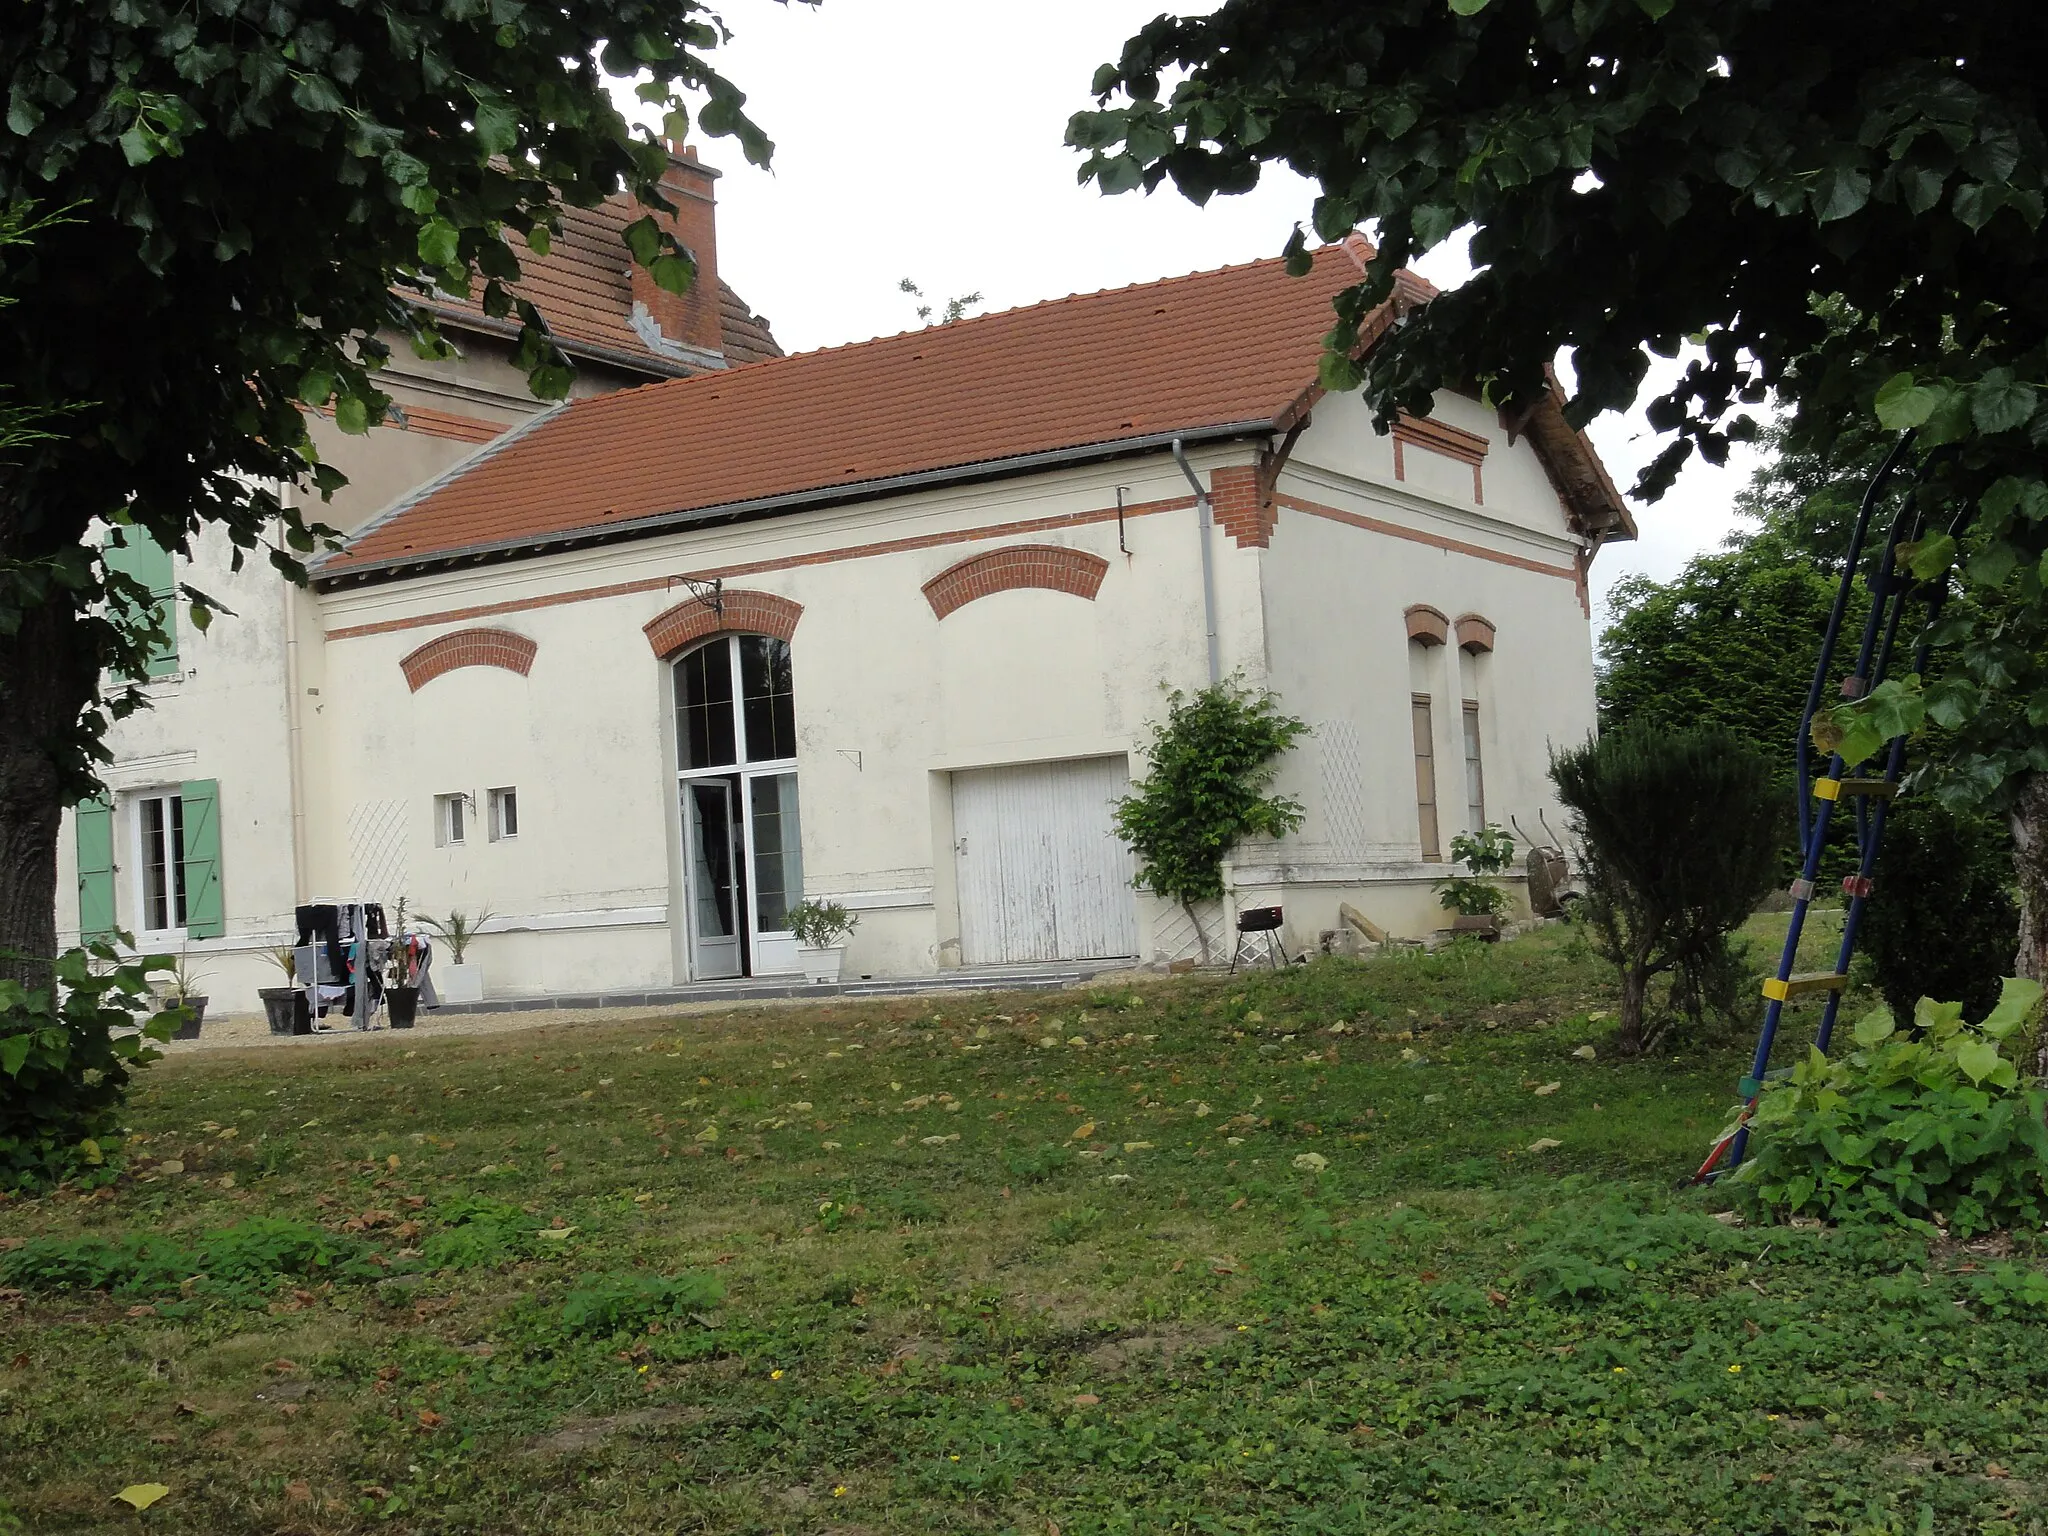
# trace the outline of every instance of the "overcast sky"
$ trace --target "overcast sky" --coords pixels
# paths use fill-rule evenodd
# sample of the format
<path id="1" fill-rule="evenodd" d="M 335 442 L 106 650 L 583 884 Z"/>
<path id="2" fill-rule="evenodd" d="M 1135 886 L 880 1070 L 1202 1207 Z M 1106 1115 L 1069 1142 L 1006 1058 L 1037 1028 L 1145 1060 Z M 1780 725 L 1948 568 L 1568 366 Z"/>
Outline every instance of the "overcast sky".
<path id="1" fill-rule="evenodd" d="M 983 309 L 1003 308 L 1273 256 L 1311 205 L 1311 183 L 1273 174 L 1253 193 L 1196 207 L 1170 190 L 1108 198 L 1075 182 L 1080 158 L 1061 144 L 1067 117 L 1088 105 L 1091 73 L 1170 0 L 1039 0 L 1027 7 L 926 0 L 828 0 L 821 6 L 726 0 L 734 43 L 716 52 L 723 71 L 749 93 L 749 111 L 777 143 L 772 174 L 746 166 L 733 140 L 705 141 L 699 152 L 720 170 L 719 263 L 723 276 L 772 326 L 785 349 L 806 350 L 871 338 L 917 325 L 914 300 L 897 289 L 910 276 L 934 302 L 979 290 Z M 1750 465 L 1719 470 L 1695 464 L 1661 504 L 1636 509 L 1642 540 L 1603 551 L 1594 568 L 1597 592 L 1630 570 L 1665 576 L 1736 525 L 1729 503 Z M 1625 490 L 1655 448 L 1640 414 L 1599 420 L 1590 430 L 1614 478 Z M 1457 254 L 1444 249 L 1423 265 L 1428 276 L 1449 286 L 1462 274 Z"/>

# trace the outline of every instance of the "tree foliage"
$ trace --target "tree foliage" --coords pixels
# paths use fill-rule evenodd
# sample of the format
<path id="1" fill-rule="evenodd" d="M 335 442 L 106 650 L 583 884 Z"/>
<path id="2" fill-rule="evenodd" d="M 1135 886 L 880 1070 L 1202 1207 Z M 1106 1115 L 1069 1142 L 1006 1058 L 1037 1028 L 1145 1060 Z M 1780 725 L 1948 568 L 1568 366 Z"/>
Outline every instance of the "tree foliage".
<path id="1" fill-rule="evenodd" d="M 1849 708 L 1854 747 L 1932 719 L 1952 729 L 1948 794 L 2005 799 L 2048 760 L 2048 614 L 2042 560 L 2047 553 L 2048 293 L 2038 266 L 2048 149 L 2038 110 L 2048 42 L 2033 0 L 1683 0 L 1228 0 L 1209 14 L 1152 21 L 1093 80 L 1099 106 L 1072 119 L 1068 141 L 1088 154 L 1080 174 L 1111 192 L 1172 182 L 1195 201 L 1253 186 L 1266 164 L 1283 164 L 1319 183 L 1311 233 L 1327 241 L 1369 222 L 1380 246 L 1363 282 L 1339 297 L 1323 377 L 1329 387 L 1363 386 L 1384 424 L 1397 411 L 1426 412 L 1437 389 L 1475 384 L 1512 415 L 1541 395 L 1560 349 L 1570 356 L 1575 421 L 1634 403 L 1653 353 L 1674 357 L 1695 344 L 1675 382 L 1647 404 L 1650 424 L 1673 439 L 1642 474 L 1638 492 L 1659 495 L 1694 451 L 1714 461 L 1757 428 L 1749 410 L 1775 391 L 1792 403 L 1792 440 L 1824 457 L 1847 434 L 1918 432 L 1913 473 L 1928 527 L 1907 555 L 1916 578 L 1939 581 L 1953 565 L 1981 601 L 1951 603 L 1940 632 L 1946 675 Z M 1424 306 L 1364 356 L 1355 356 L 1358 322 L 1393 293 L 1396 269 L 1468 227 L 1474 278 Z"/>
<path id="2" fill-rule="evenodd" d="M 1553 755 L 1550 774 L 1580 838 L 1586 894 L 1580 908 L 1601 953 L 1621 971 L 1619 1047 L 1627 1055 L 1656 1049 L 1681 1016 L 1697 1027 L 1709 1012 L 1732 1010 L 1742 972 L 1727 940 L 1772 885 L 1789 805 L 1771 759 L 1722 730 L 1700 729 L 1679 733 L 1619 730 Z M 1663 1017 L 1652 1018 L 1651 983 L 1667 973 L 1673 980 Z"/>
<path id="3" fill-rule="evenodd" d="M 170 968 L 169 959 L 122 963 L 108 945 L 69 953 L 58 962 L 51 984 L 31 989 L 12 979 L 0 978 L 0 1190 L 41 1185 L 115 1164 L 115 1145 L 126 1087 L 133 1070 L 160 1058 L 150 1043 L 168 1040 L 182 1013 L 159 1010 L 150 995 L 150 975 Z M 138 1014 L 146 1020 L 139 1033 L 134 1029 Z"/>
<path id="4" fill-rule="evenodd" d="M 332 492 L 341 477 L 314 457 L 304 413 L 327 409 L 346 432 L 368 431 L 389 407 L 375 377 L 393 330 L 426 356 L 449 352 L 424 301 L 436 293 L 474 296 L 486 314 L 517 325 L 518 360 L 538 396 L 563 396 L 574 372 L 538 307 L 513 293 L 522 249 L 547 250 L 566 206 L 592 206 L 623 186 L 655 208 L 665 148 L 622 118 L 605 76 L 642 76 L 639 94 L 679 136 L 692 119 L 705 134 L 737 134 L 749 158 L 765 162 L 771 146 L 743 113 L 743 95 L 705 62 L 723 29 L 698 0 L 26 0 L 0 17 L 7 133 L 0 137 L 0 208 L 33 202 L 57 217 L 27 247 L 1 248 L 0 391 L 11 405 L 62 420 L 62 431 L 0 460 L 0 637 L 18 635 L 37 608 L 64 609 L 57 636 L 79 721 L 40 742 L 62 796 L 88 793 L 104 719 L 93 704 L 101 671 L 139 674 L 153 636 L 102 605 L 110 578 L 86 532 L 92 518 L 131 521 L 179 553 L 209 523 L 295 577 L 323 530 L 288 485 Z M 630 227 L 622 254 L 678 292 L 693 279 L 693 258 L 649 216 Z M 21 686 L 11 657 L 0 654 L 0 691 Z M 187 590 L 197 624 L 211 616 L 204 593 Z"/>
<path id="5" fill-rule="evenodd" d="M 1139 856 L 1138 887 L 1186 905 L 1223 896 L 1223 859 L 1244 837 L 1280 837 L 1300 826 L 1304 808 L 1292 798 L 1268 795 L 1281 758 L 1308 729 L 1304 722 L 1281 712 L 1276 697 L 1226 680 L 1188 695 L 1176 689 L 1167 695 L 1167 716 L 1151 726 L 1147 772 L 1115 806 L 1116 828 Z"/>
<path id="6" fill-rule="evenodd" d="M 1872 978 L 1893 1014 L 1907 1019 L 1922 998 L 1953 999 L 1971 1020 L 1985 1017 L 2000 997 L 2000 982 L 2014 954 L 2019 912 L 2011 891 L 2011 842 L 1997 821 L 1978 813 L 1952 811 L 1925 794 L 1908 794 L 1889 807 L 1875 871 L 1875 891 L 1863 915 L 1859 949 L 1868 959 Z"/>

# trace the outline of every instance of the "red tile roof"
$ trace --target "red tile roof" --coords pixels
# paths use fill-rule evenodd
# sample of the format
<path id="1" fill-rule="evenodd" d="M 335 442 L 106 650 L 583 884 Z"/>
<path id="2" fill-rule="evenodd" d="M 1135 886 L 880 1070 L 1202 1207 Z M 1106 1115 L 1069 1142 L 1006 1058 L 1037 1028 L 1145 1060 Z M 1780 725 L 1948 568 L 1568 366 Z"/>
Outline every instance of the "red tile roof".
<path id="1" fill-rule="evenodd" d="M 1059 300 L 875 340 L 578 400 L 542 415 L 366 526 L 345 550 L 321 562 L 317 574 L 328 580 L 422 565 L 454 552 L 506 551 L 651 532 L 740 504 L 881 494 L 902 477 L 985 466 L 1067 450 L 1137 448 L 1180 434 L 1216 437 L 1285 427 L 1315 400 L 1317 363 L 1335 292 L 1357 281 L 1361 267 L 1347 248 L 1322 249 L 1309 276 L 1290 279 L 1277 259 Z M 1559 416 L 1548 436 L 1529 429 L 1580 526 L 1628 534 L 1627 512 L 1582 436 L 1565 426 L 1554 402 L 1537 413 Z M 1427 300 L 1429 285 L 1406 277 L 1398 306 Z M 1367 324 L 1368 344 L 1391 320 L 1391 306 Z"/>
<path id="2" fill-rule="evenodd" d="M 544 257 L 519 248 L 523 276 L 514 290 L 535 302 L 567 351 L 591 349 L 613 361 L 667 376 L 702 367 L 653 350 L 632 324 L 631 255 L 622 241 L 622 230 L 646 211 L 624 193 L 590 209 L 564 208 L 562 233 Z M 718 279 L 724 357 L 732 367 L 783 355 L 767 326 L 722 279 Z M 516 333 L 517 325 L 487 320 L 476 302 L 444 297 L 430 306 L 453 323 L 505 334 Z"/>

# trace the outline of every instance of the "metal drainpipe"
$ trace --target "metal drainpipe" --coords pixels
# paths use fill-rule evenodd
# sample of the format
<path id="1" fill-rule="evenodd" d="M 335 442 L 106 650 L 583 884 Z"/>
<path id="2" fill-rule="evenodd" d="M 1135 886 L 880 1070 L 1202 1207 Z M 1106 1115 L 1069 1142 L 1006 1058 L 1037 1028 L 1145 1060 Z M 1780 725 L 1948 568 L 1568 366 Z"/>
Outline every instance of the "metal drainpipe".
<path id="1" fill-rule="evenodd" d="M 1171 444 L 1171 454 L 1194 491 L 1198 517 L 1209 684 L 1213 686 L 1221 681 L 1220 655 L 1211 532 L 1213 518 L 1211 505 L 1206 489 L 1189 463 L 1181 439 L 1175 436 Z"/>

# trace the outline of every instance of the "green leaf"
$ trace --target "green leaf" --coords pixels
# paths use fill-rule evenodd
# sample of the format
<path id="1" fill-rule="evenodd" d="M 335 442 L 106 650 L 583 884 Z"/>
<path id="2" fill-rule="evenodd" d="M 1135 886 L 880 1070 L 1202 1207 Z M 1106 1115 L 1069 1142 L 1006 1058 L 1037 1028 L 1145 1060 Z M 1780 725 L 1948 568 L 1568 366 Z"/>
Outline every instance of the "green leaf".
<path id="1" fill-rule="evenodd" d="M 474 135 L 482 157 L 486 159 L 508 154 L 517 146 L 519 132 L 519 114 L 510 102 L 502 98 L 493 97 L 478 102 L 473 119 Z"/>
<path id="2" fill-rule="evenodd" d="M 2043 995 L 2042 984 L 2032 979 L 2009 977 L 2002 980 L 2002 989 L 1999 1001 L 1978 1027 L 1994 1039 L 2004 1039 L 2024 1024 L 2039 1006 Z"/>
<path id="3" fill-rule="evenodd" d="M 1864 1016 L 1854 1027 L 1853 1037 L 1858 1045 L 1868 1048 L 1876 1046 L 1892 1036 L 1896 1031 L 1897 1026 L 1889 1009 L 1881 1007 Z"/>
<path id="4" fill-rule="evenodd" d="M 18 1075 L 29 1054 L 33 1037 L 28 1032 L 0 1038 L 0 1070 L 11 1076 Z"/>
<path id="5" fill-rule="evenodd" d="M 367 403 L 358 395 L 344 394 L 336 399 L 334 408 L 336 424 L 345 433 L 356 435 L 367 433 L 370 425 Z"/>
<path id="6" fill-rule="evenodd" d="M 444 217 L 435 217 L 422 226 L 417 237 L 417 247 L 419 258 L 424 265 L 436 268 L 445 268 L 454 264 L 459 256 L 459 233 L 454 225 Z"/>
<path id="7" fill-rule="evenodd" d="M 1993 1073 L 2002 1058 L 1995 1043 L 1984 1040 L 1975 1040 L 1958 1047 L 1955 1054 L 1957 1064 L 1973 1083 L 1980 1084 Z"/>
<path id="8" fill-rule="evenodd" d="M 308 370 L 301 377 L 297 396 L 303 404 L 317 408 L 324 407 L 334 392 L 335 378 L 331 370 L 316 367 Z"/>
<path id="9" fill-rule="evenodd" d="M 1676 0 L 1637 0 L 1638 7 L 1654 21 L 1661 21 L 1673 8 Z"/>
<path id="10" fill-rule="evenodd" d="M 1921 580 L 1930 580 L 1943 574 L 1954 562 L 1957 551 L 1956 540 L 1946 532 L 1899 545 L 1897 551 L 1898 562 L 1908 573 Z"/>
<path id="11" fill-rule="evenodd" d="M 1920 427 L 1949 393 L 1944 386 L 1916 386 L 1912 373 L 1902 372 L 1892 377 L 1878 392 L 1875 398 L 1876 414 L 1881 425 L 1893 432 Z"/>
<path id="12" fill-rule="evenodd" d="M 621 233 L 636 263 L 648 268 L 662 251 L 661 230 L 653 216 L 648 214 L 628 225 Z"/>
<path id="13" fill-rule="evenodd" d="M 1971 416 L 1978 429 L 1987 434 L 2012 430 L 2025 424 L 2032 416 L 2036 407 L 2036 390 L 2030 385 L 2015 381 L 2009 370 L 1997 369 L 1988 373 L 1972 390 Z"/>
<path id="14" fill-rule="evenodd" d="M 1453 14 L 1464 16 L 1474 15 L 1486 8 L 1491 0 L 1448 0 L 1449 8 Z"/>

